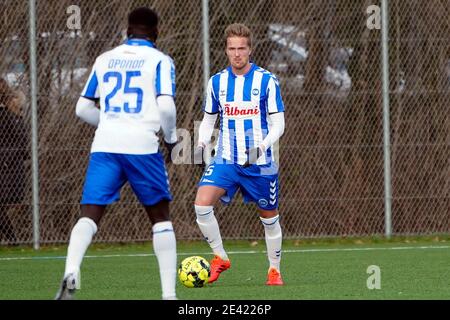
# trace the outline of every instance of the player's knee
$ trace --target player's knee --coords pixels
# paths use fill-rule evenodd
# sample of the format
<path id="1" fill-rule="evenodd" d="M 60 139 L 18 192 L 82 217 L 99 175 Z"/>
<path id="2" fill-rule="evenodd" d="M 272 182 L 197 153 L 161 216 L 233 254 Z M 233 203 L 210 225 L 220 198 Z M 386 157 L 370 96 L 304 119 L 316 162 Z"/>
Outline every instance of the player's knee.
<path id="1" fill-rule="evenodd" d="M 169 222 L 171 221 L 169 217 L 168 216 L 164 216 L 152 215 L 150 217 L 149 215 L 150 222 L 154 225 L 158 223 L 165 222 Z"/>
<path id="2" fill-rule="evenodd" d="M 195 205 L 202 206 L 211 206 L 213 205 L 213 201 L 211 198 L 211 196 L 203 193 L 198 193 L 195 200 Z"/>
<path id="3" fill-rule="evenodd" d="M 263 219 L 270 219 L 278 216 L 278 210 L 274 209 L 275 210 L 265 210 L 261 209 L 259 210 L 260 218 Z"/>
<path id="4" fill-rule="evenodd" d="M 207 206 L 195 205 L 195 210 L 198 223 L 199 222 L 207 221 L 207 220 L 211 219 L 214 215 L 213 206 Z"/>
<path id="5" fill-rule="evenodd" d="M 154 225 L 161 222 L 170 221 L 169 206 L 169 205 L 168 201 L 162 201 L 152 206 L 144 206 L 144 207 L 151 222 L 153 226 Z"/>
<path id="6" fill-rule="evenodd" d="M 225 191 L 222 189 L 216 187 L 210 186 L 201 186 L 198 190 L 196 195 L 195 204 L 195 205 L 204 206 L 214 206 L 217 201 L 218 201 Z"/>
<path id="7" fill-rule="evenodd" d="M 104 214 L 106 206 L 94 205 L 81 205 L 81 212 L 79 218 L 80 219 L 84 218 L 88 218 L 91 220 L 98 226 L 100 225 L 100 222 Z"/>

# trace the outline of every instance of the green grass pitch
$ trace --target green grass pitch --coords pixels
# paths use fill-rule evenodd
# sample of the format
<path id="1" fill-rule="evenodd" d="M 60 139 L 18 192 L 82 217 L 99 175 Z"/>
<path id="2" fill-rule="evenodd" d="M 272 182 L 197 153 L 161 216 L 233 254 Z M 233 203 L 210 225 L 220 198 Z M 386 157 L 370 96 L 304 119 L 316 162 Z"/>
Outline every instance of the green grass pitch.
<path id="1" fill-rule="evenodd" d="M 450 238 L 445 236 L 430 238 L 375 240 L 334 240 L 284 241 L 281 267 L 285 285 L 281 287 L 269 287 L 265 285 L 268 263 L 266 258 L 264 241 L 225 241 L 225 247 L 229 252 L 232 267 L 221 275 L 217 282 L 202 288 L 185 289 L 177 279 L 177 292 L 179 299 L 200 300 L 228 300 L 245 299 L 258 300 L 341 299 L 450 299 Z M 152 253 L 151 243 L 137 244 L 95 244 L 90 247 L 82 266 L 81 279 L 81 289 L 75 297 L 80 300 L 93 299 L 160 299 L 160 281 L 156 258 Z M 36 252 L 27 247 L 10 248 L 6 247 L 0 248 L 0 300 L 11 299 L 53 299 L 60 282 L 65 262 L 66 246 L 47 246 Z M 212 256 L 205 242 L 178 242 L 178 262 L 190 255 L 200 255 L 210 260 Z M 367 273 L 367 268 L 372 265 L 380 266 L 381 275 L 381 289 L 367 289 L 367 279 L 372 275 Z"/>

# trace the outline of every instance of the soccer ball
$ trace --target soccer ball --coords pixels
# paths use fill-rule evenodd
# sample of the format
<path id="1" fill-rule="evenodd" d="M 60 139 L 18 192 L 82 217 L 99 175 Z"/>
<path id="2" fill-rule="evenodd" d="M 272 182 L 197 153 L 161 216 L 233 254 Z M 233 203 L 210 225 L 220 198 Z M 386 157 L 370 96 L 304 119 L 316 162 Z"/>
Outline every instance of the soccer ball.
<path id="1" fill-rule="evenodd" d="M 202 257 L 198 256 L 192 256 L 184 259 L 181 263 L 179 267 L 178 272 L 179 279 L 183 285 L 189 288 L 197 288 L 202 287 L 207 284 L 210 276 L 210 266 L 207 260 Z"/>

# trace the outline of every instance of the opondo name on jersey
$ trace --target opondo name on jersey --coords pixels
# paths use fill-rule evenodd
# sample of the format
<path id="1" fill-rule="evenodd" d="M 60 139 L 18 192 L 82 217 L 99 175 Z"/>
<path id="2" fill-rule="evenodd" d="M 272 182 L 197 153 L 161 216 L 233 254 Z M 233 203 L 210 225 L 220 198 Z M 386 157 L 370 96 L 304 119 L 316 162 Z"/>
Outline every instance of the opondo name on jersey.
<path id="1" fill-rule="evenodd" d="M 90 152 L 105 152 L 127 154 L 144 154 L 157 153 L 159 144 L 156 133 L 160 130 L 160 119 L 156 99 L 160 95 L 168 95 L 175 96 L 175 71 L 172 59 L 160 51 L 149 41 L 142 39 L 130 39 L 123 44 L 99 56 L 96 60 L 84 89 L 81 95 L 90 99 L 100 99 L 100 120 Z"/>
<path id="2" fill-rule="evenodd" d="M 209 113 L 220 113 L 220 128 L 219 139 L 216 149 L 217 158 L 222 158 L 233 163 L 244 164 L 248 157 L 245 151 L 250 148 L 260 145 L 270 130 L 269 114 L 279 112 L 285 112 L 278 81 L 274 75 L 252 63 L 251 68 L 247 74 L 240 76 L 234 74 L 230 67 L 215 75 L 209 81 L 203 111 Z M 272 151 L 269 147 L 263 156 L 259 158 L 257 164 L 261 165 L 270 163 L 272 159 Z"/>

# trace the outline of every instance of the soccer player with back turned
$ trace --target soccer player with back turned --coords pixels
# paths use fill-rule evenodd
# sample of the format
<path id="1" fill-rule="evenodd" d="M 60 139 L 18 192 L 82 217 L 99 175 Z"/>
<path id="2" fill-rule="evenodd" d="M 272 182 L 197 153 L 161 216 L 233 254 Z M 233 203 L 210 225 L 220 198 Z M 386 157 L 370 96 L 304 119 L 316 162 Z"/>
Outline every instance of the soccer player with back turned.
<path id="1" fill-rule="evenodd" d="M 272 145 L 280 138 L 284 131 L 284 107 L 281 97 L 278 80 L 273 74 L 251 62 L 250 57 L 252 49 L 252 36 L 250 30 L 243 24 L 232 24 L 225 29 L 225 49 L 230 66 L 210 78 L 203 109 L 204 117 L 199 128 L 199 141 L 193 156 L 196 163 L 203 163 L 206 148 L 210 142 L 217 115 L 220 119 L 220 131 L 214 159 L 206 169 L 200 181 L 195 201 L 195 209 L 198 226 L 212 249 L 215 256 L 211 263 L 210 283 L 216 281 L 221 273 L 231 267 L 231 263 L 223 246 L 218 224 L 214 214 L 213 206 L 220 200 L 226 203 L 230 202 L 235 193 L 240 189 L 245 201 L 255 202 L 258 206 L 260 219 L 264 227 L 269 264 L 266 285 L 283 285 L 280 269 L 282 234 L 278 212 L 278 169 L 273 157 Z"/>
<path id="2" fill-rule="evenodd" d="M 175 73 L 172 59 L 156 48 L 158 16 L 153 10 L 146 8 L 139 8 L 132 11 L 128 17 L 127 40 L 121 45 L 98 56 L 76 107 L 76 113 L 84 121 L 97 127 L 92 147 L 81 203 L 81 216 L 72 230 L 69 243 L 63 280 L 56 299 L 71 299 L 76 290 L 80 287 L 80 267 L 85 253 L 92 240 L 107 205 L 119 200 L 120 190 L 127 181 L 144 207 L 152 223 L 153 239 L 153 246 L 159 266 L 163 299 L 176 299 L 175 289 L 177 264 L 175 235 L 169 216 L 169 202 L 172 198 L 163 157 L 159 152 L 159 143 L 157 133 L 162 127 L 165 144 L 170 152 L 176 142 L 176 110 L 174 102 L 175 90 Z M 96 99 L 100 104 L 100 110 L 95 105 Z"/>

